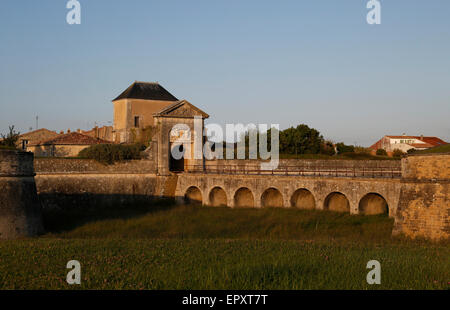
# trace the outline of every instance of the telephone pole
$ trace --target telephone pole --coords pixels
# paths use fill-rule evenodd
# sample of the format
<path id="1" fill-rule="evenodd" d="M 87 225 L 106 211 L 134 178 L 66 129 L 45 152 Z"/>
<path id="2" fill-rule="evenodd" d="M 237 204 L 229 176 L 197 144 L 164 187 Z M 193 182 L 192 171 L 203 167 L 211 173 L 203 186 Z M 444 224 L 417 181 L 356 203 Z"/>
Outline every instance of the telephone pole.
<path id="1" fill-rule="evenodd" d="M 36 116 L 36 131 L 38 128 L 38 116 Z"/>

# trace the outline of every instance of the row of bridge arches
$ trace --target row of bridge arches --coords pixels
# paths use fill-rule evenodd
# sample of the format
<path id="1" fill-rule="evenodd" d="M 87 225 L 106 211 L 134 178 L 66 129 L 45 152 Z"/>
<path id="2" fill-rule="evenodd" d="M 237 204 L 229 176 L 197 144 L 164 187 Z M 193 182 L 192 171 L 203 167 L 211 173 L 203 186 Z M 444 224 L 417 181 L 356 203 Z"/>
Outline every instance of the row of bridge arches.
<path id="1" fill-rule="evenodd" d="M 377 193 L 369 193 L 362 197 L 359 203 L 359 213 L 367 215 L 382 214 L 388 214 L 388 205 L 384 197 Z M 316 201 L 313 194 L 309 190 L 304 188 L 300 188 L 295 191 L 290 199 L 290 206 L 302 209 L 317 209 Z M 348 199 L 343 193 L 337 192 L 332 192 L 324 199 L 323 209 L 339 212 L 350 212 L 350 204 Z M 275 188 L 268 188 L 262 194 L 260 200 L 262 207 L 284 207 L 283 197 L 280 191 Z M 233 199 L 234 207 L 255 207 L 255 199 L 254 195 L 250 189 L 246 187 L 242 187 L 235 191 Z M 220 187 L 213 187 L 209 193 L 209 205 L 214 206 L 227 206 L 228 202 L 227 195 L 224 189 Z M 203 200 L 201 190 L 195 186 L 191 186 L 186 190 L 185 197 L 186 203 L 195 203 L 202 204 Z"/>

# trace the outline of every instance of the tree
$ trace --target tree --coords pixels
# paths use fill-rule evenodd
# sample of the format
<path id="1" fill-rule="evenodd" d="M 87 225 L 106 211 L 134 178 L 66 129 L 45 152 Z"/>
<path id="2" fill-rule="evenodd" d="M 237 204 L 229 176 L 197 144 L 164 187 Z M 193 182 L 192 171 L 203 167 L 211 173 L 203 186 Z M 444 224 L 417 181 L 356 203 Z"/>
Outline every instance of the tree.
<path id="1" fill-rule="evenodd" d="M 323 154 L 327 155 L 332 156 L 336 154 L 334 144 L 330 141 L 325 141 L 321 144 L 321 148 L 320 153 Z"/>
<path id="2" fill-rule="evenodd" d="M 313 128 L 311 128 L 304 124 L 299 124 L 296 128 L 292 127 L 284 130 L 280 132 L 280 153 L 287 154 L 317 154 L 321 151 L 321 146 L 324 140 L 320 132 Z"/>
<path id="3" fill-rule="evenodd" d="M 256 133 L 258 141 L 258 153 L 259 151 L 259 145 L 263 139 L 267 142 L 267 149 L 270 153 L 272 150 L 272 140 L 271 142 L 272 132 L 277 133 L 278 130 L 279 140 L 279 154 L 318 154 L 320 153 L 329 155 L 333 155 L 335 154 L 333 142 L 325 141 L 319 131 L 304 124 L 301 124 L 296 127 L 291 127 L 282 131 L 272 127 L 265 132 L 260 132 L 256 130 Z M 249 155 L 249 146 L 250 134 L 254 132 L 256 129 L 249 129 L 240 136 L 240 141 L 245 141 L 246 150 L 245 148 L 246 159 Z M 228 148 L 234 148 L 235 155 L 237 151 L 237 142 L 232 145 L 228 145 Z"/>
<path id="4" fill-rule="evenodd" d="M 337 143 L 336 146 L 338 154 L 349 153 L 354 153 L 355 151 L 355 147 L 352 145 L 345 145 L 342 141 L 341 143 Z"/>
<path id="5" fill-rule="evenodd" d="M 14 128 L 14 124 L 13 126 L 9 126 L 9 133 L 5 136 L 3 133 L 2 135 L 1 133 L 2 141 L 0 141 L 0 145 L 12 148 L 16 148 L 16 144 L 19 138 L 20 134 L 20 133 L 15 131 Z"/>

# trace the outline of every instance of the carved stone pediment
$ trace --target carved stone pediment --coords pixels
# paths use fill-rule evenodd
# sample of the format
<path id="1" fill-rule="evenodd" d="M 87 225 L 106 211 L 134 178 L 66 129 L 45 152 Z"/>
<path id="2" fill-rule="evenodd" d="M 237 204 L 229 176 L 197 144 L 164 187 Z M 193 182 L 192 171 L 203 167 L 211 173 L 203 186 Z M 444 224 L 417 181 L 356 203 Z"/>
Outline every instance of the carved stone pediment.
<path id="1" fill-rule="evenodd" d="M 199 116 L 203 118 L 207 118 L 210 116 L 204 112 L 187 101 L 186 100 L 182 100 L 165 108 L 159 112 L 154 114 L 156 116 L 169 117 L 192 118 L 196 116 Z"/>

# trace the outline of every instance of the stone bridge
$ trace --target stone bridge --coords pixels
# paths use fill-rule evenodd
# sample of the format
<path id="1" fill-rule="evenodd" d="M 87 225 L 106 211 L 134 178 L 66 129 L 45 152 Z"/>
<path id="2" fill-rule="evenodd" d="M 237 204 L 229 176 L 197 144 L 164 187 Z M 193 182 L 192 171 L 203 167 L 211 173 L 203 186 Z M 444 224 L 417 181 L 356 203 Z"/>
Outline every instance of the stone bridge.
<path id="1" fill-rule="evenodd" d="M 188 200 L 211 206 L 250 207 L 294 207 L 306 209 L 321 209 L 348 212 L 352 214 L 372 214 L 387 213 L 391 216 L 394 216 L 400 195 L 401 183 L 399 178 L 369 178 L 357 177 L 353 178 L 334 177 L 265 175 L 237 175 L 215 174 L 194 174 L 184 173 L 179 175 L 175 195 L 179 201 Z"/>

